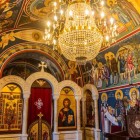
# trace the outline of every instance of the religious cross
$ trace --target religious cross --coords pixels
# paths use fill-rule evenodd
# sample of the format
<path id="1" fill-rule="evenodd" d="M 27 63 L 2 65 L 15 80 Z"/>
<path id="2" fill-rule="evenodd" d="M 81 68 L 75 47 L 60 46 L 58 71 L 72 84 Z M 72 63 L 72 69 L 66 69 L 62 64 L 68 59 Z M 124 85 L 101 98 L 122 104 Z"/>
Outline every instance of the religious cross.
<path id="1" fill-rule="evenodd" d="M 40 63 L 38 67 L 41 67 L 41 72 L 44 72 L 44 68 L 47 68 L 47 64 L 44 63 L 46 62 L 41 61 L 41 65 Z"/>
<path id="2" fill-rule="evenodd" d="M 41 98 L 38 98 L 38 99 L 34 104 L 38 107 L 36 108 L 40 110 L 42 108 L 43 104 L 43 103 Z"/>
<path id="3" fill-rule="evenodd" d="M 43 115 L 41 112 L 38 114 L 39 119 L 41 119 Z"/>
<path id="4" fill-rule="evenodd" d="M 43 115 L 41 112 L 38 114 L 39 119 L 38 122 L 38 140 L 42 140 L 42 119 L 41 119 Z"/>

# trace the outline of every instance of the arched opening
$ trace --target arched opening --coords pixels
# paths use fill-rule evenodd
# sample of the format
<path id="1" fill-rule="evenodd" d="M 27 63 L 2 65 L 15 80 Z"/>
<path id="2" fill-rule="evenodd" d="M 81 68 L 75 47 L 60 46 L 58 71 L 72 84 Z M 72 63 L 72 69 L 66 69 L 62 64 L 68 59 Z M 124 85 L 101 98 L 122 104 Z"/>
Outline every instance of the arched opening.
<path id="1" fill-rule="evenodd" d="M 22 52 L 14 57 L 10 57 L 10 60 L 9 60 L 4 68 L 2 75 L 2 77 L 10 75 L 14 75 L 24 78 L 22 79 L 26 79 L 31 75 L 36 72 L 40 71 L 39 63 L 43 62 L 47 65 L 46 66 L 44 70 L 44 71 L 50 74 L 56 78 L 59 81 L 63 80 L 64 78 L 63 70 L 62 69 L 57 62 L 47 55 L 44 54 L 39 52 L 34 52 L 31 51 L 27 52 Z"/>
<path id="2" fill-rule="evenodd" d="M 43 134 L 45 138 L 45 134 L 49 134 L 48 139 L 50 140 L 51 138 L 51 134 L 50 134 L 52 130 L 53 126 L 52 117 L 53 119 L 53 113 L 52 92 L 52 88 L 50 84 L 45 80 L 41 78 L 42 79 L 38 79 L 33 82 L 31 88 L 31 92 L 29 100 L 28 118 L 28 130 L 31 129 L 31 132 L 29 135 L 29 138 L 39 139 L 37 138 L 42 137 L 43 139 Z M 39 123 L 39 121 L 40 119 L 46 122 L 47 123 Z M 37 121 L 38 121 L 36 125 L 32 125 Z M 31 134 L 33 135 L 31 136 L 30 134 Z M 34 128 L 31 128 L 32 127 Z M 42 129 L 39 129 L 40 128 Z M 45 128 L 47 129 L 44 129 Z"/>
<path id="3" fill-rule="evenodd" d="M 82 116 L 83 120 L 86 120 L 84 121 L 83 122 L 83 127 L 84 131 L 83 135 L 84 139 L 89 139 L 94 140 L 92 139 L 99 140 L 100 138 L 100 134 L 98 118 L 99 118 L 98 115 L 98 92 L 95 86 L 91 84 L 86 84 L 83 88 L 82 105 L 82 114 L 83 112 Z M 94 130 L 94 134 L 93 132 Z"/>
<path id="4" fill-rule="evenodd" d="M 92 98 L 92 94 L 90 90 L 86 90 L 85 92 L 86 102 L 86 124 L 84 124 L 88 127 L 95 127 L 95 113 L 94 100 Z"/>
<path id="5" fill-rule="evenodd" d="M 22 120 L 23 104 L 23 97 L 22 90 L 19 85 L 18 85 L 14 83 L 10 83 L 6 85 L 2 88 L 2 89 L 0 93 L 0 132 L 1 134 L 8 133 L 21 133 L 22 129 Z"/>

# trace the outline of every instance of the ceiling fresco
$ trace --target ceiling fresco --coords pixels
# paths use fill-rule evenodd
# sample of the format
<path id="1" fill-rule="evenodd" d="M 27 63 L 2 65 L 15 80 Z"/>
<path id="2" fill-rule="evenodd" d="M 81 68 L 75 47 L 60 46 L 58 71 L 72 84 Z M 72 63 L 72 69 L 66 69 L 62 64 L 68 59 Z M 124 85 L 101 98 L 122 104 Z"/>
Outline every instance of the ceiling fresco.
<path id="1" fill-rule="evenodd" d="M 50 64 L 53 70 L 48 69 L 48 73 L 49 72 L 57 78 L 59 82 L 64 79 L 69 79 L 74 81 L 83 87 L 83 84 L 91 82 L 87 75 L 89 75 L 92 73 L 89 73 L 92 68 L 93 61 L 89 62 L 84 66 L 79 66 L 75 63 L 69 61 L 64 58 L 60 51 L 53 50 L 52 46 L 46 45 L 43 39 L 45 27 L 47 19 L 52 17 L 52 4 L 55 0 L 0 0 L 0 60 L 1 76 L 18 73 L 15 69 L 11 69 L 14 65 L 16 68 L 19 64 L 19 70 L 25 69 L 26 64 L 28 70 L 26 74 L 23 71 L 23 75 L 19 76 L 26 78 L 32 73 L 39 70 L 37 66 L 41 59 L 39 60 L 34 59 L 36 57 L 41 58 L 34 54 L 33 56 L 33 52 L 37 50 L 46 53 L 42 55 L 41 53 L 42 57 L 46 56 L 46 61 L 48 65 Z M 116 45 L 123 42 L 126 40 L 128 40 L 124 43 L 129 44 L 128 37 L 136 38 L 135 36 L 140 30 L 140 0 L 105 0 L 105 12 L 108 17 L 113 16 L 117 24 L 117 31 L 119 34 L 116 41 L 111 45 L 106 46 L 102 46 L 100 53 L 97 57 L 97 61 L 103 61 L 102 64 L 106 63 L 104 58 L 105 52 L 112 48 L 117 48 Z M 98 14 L 101 10 L 99 4 L 101 0 L 90 0 L 91 5 L 95 10 Z M 20 52 L 25 52 L 30 50 L 33 62 L 29 62 L 28 56 L 25 60 L 25 55 L 21 55 L 19 59 Z M 13 59 L 13 54 L 19 52 L 18 56 L 17 54 L 14 61 Z M 56 70 L 59 72 L 58 77 L 54 74 Z M 67 4 L 63 4 L 63 8 L 67 8 Z M 67 3 L 69 0 L 63 0 Z M 135 42 L 135 39 L 132 40 Z"/>
<path id="2" fill-rule="evenodd" d="M 13 0 L 1 0 L 0 3 L 0 31 L 1 41 L 7 37 L 10 41 L 6 45 L 11 46 L 10 42 L 12 41 L 16 41 L 17 40 L 11 37 L 5 35 L 8 34 L 12 31 L 16 30 L 20 32 L 25 30 L 25 29 L 29 30 L 34 29 L 39 30 L 43 34 L 45 26 L 46 21 L 51 18 L 52 14 L 52 8 L 54 0 Z M 106 0 L 105 3 L 105 13 L 108 17 L 112 16 L 115 20 L 117 25 L 117 31 L 119 35 L 117 39 L 118 40 L 122 37 L 138 29 L 140 24 L 140 4 L 139 0 Z M 100 1 L 101 0 L 91 0 L 90 3 L 91 3 L 91 7 L 95 9 L 96 13 L 100 13 L 101 10 L 99 5 Z M 0 51 L 2 51 L 5 46 L 1 45 L 0 46 Z M 65 4 L 61 7 L 65 8 L 68 6 Z M 31 36 L 31 32 L 27 33 L 26 34 L 26 35 Z M 102 46 L 102 49 L 107 48 L 107 46 Z M 29 41 L 29 39 L 23 37 L 25 41 L 26 40 Z M 45 43 L 42 39 L 41 43 Z M 58 8 L 59 10 L 59 5 Z"/>
<path id="3" fill-rule="evenodd" d="M 5 67 L 3 74 L 3 76 L 10 75 L 16 75 L 22 77 L 24 79 L 25 79 L 31 75 L 32 73 L 40 71 L 39 65 L 40 63 L 40 61 L 45 62 L 47 66 L 45 69 L 45 72 L 47 72 L 54 76 L 58 81 L 62 81 L 64 78 L 62 72 L 61 74 L 61 69 L 58 68 L 58 66 L 44 55 L 42 55 L 38 53 L 39 54 L 35 53 L 37 54 L 31 53 L 25 53 L 18 55 L 12 59 L 8 62 L 7 67 Z"/>
<path id="4" fill-rule="evenodd" d="M 16 25 L 16 21 L 17 21 L 19 17 L 18 15 L 21 9 L 22 5 L 24 1 L 20 0 L 0 0 L 0 32 L 4 32 L 10 29 L 13 29 Z"/>

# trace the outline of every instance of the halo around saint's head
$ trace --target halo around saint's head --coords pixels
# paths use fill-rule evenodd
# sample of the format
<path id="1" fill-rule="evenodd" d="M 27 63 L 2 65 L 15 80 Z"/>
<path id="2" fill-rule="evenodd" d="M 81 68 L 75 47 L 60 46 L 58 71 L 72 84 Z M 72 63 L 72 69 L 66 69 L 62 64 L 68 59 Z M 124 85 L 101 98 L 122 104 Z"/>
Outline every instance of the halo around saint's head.
<path id="1" fill-rule="evenodd" d="M 108 98 L 108 97 L 106 93 L 102 93 L 101 98 L 102 103 L 104 100 L 104 96 L 107 102 Z"/>
<path id="2" fill-rule="evenodd" d="M 136 92 L 137 98 L 138 100 L 139 96 L 139 90 L 136 88 L 131 88 L 129 92 L 129 96 L 131 100 L 132 98 L 132 93 Z"/>
<path id="3" fill-rule="evenodd" d="M 123 93 L 122 90 L 118 89 L 115 93 L 115 97 L 117 101 L 118 97 L 117 98 L 118 95 L 118 93 L 120 97 L 119 97 L 122 101 L 123 97 Z"/>

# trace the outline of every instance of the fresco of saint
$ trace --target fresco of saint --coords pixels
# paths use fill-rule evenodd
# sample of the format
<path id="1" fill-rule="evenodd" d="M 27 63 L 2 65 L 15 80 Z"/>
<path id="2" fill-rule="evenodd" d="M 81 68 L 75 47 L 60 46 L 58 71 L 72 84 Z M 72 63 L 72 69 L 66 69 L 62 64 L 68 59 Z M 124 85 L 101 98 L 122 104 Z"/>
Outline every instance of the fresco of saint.
<path id="1" fill-rule="evenodd" d="M 106 93 L 102 93 L 101 98 L 102 101 L 101 106 L 101 117 L 102 131 L 105 132 L 109 132 L 109 122 L 105 115 L 105 111 L 108 107 L 108 102 L 107 104 L 108 97 Z M 106 128 L 105 126 L 106 124 Z"/>
<path id="2" fill-rule="evenodd" d="M 140 101 L 138 100 L 139 96 L 139 92 L 138 89 L 134 88 L 131 88 L 129 93 L 130 99 L 131 99 L 129 103 L 129 107 L 131 107 L 140 106 Z"/>
<path id="3" fill-rule="evenodd" d="M 120 127 L 121 125 L 123 130 L 125 123 L 125 116 L 124 115 L 125 111 L 122 99 L 123 99 L 123 92 L 121 90 L 117 90 L 115 94 L 116 101 L 115 106 L 115 116 L 119 124 Z"/>

